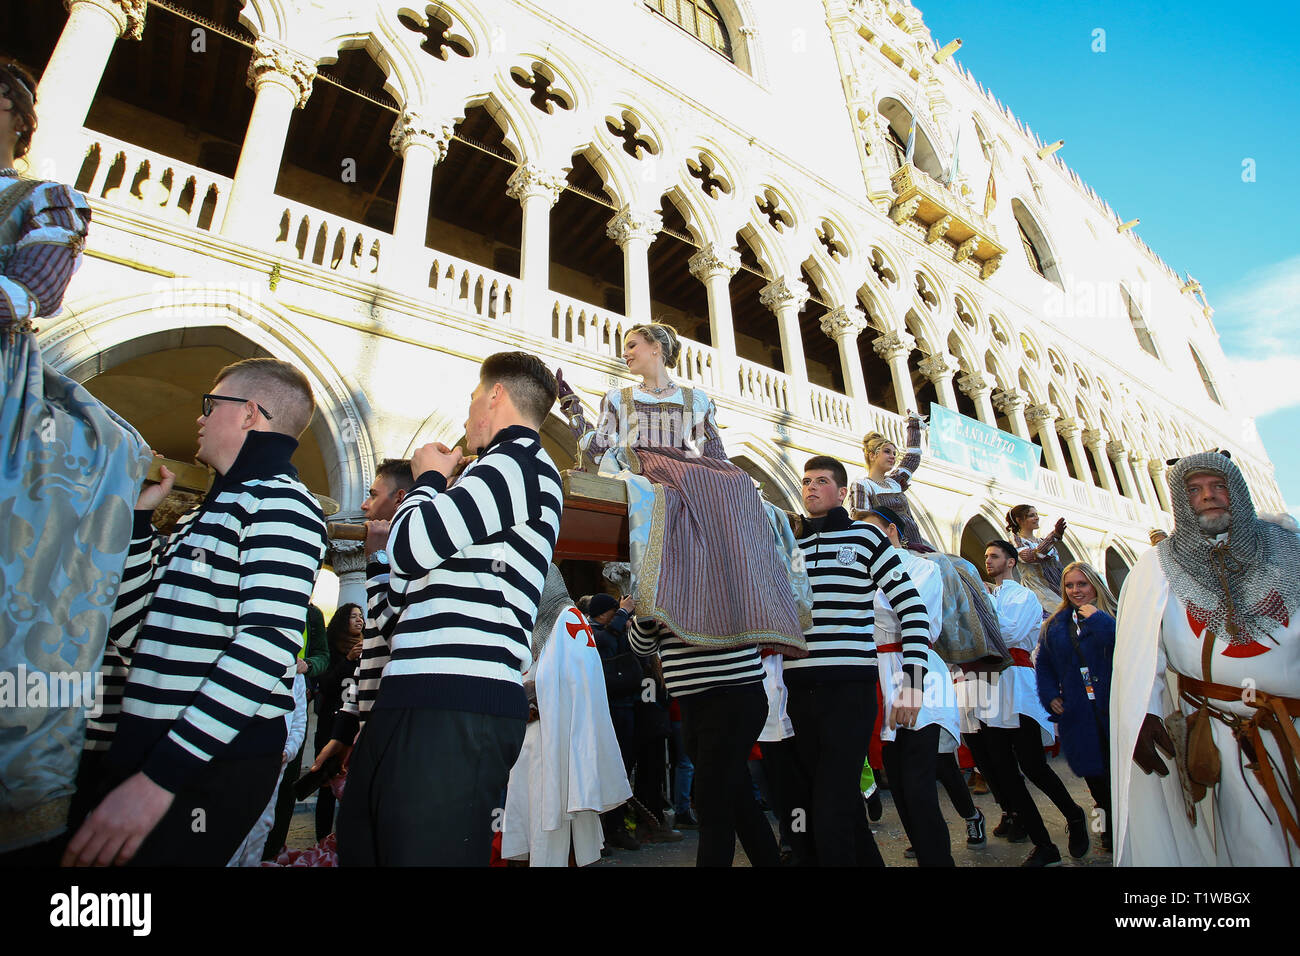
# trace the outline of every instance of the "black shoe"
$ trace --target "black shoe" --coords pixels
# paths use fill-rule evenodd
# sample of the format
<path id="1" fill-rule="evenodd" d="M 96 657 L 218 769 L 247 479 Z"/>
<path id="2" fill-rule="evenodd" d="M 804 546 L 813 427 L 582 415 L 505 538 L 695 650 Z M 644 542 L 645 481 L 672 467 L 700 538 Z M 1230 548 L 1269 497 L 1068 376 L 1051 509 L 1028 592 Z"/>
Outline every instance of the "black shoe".
<path id="1" fill-rule="evenodd" d="M 992 834 L 996 837 L 1003 838 L 1007 837 L 1013 826 L 1013 815 L 1008 813 L 1004 812 L 998 825 L 994 829 Z"/>
<path id="2" fill-rule="evenodd" d="M 607 844 L 627 850 L 640 850 L 640 844 L 637 840 L 625 827 L 619 826 L 612 832 L 607 841 Z"/>
<path id="3" fill-rule="evenodd" d="M 676 815 L 674 826 L 679 829 L 698 829 L 700 823 L 692 810 L 688 808 L 687 810 Z"/>
<path id="4" fill-rule="evenodd" d="M 1082 813 L 1077 819 L 1068 821 L 1068 850 L 1073 858 L 1080 859 L 1086 856 L 1091 846 L 1091 839 L 1088 828 L 1086 815 Z"/>
<path id="5" fill-rule="evenodd" d="M 987 842 L 985 827 L 986 822 L 983 813 L 977 808 L 976 817 L 965 820 L 968 832 L 967 843 L 967 848 L 978 848 L 986 846 Z"/>
<path id="6" fill-rule="evenodd" d="M 1059 851 L 1053 843 L 1042 846 L 1036 846 L 1031 853 L 1021 865 L 1023 867 L 1052 867 L 1061 865 L 1061 856 Z"/>
<path id="7" fill-rule="evenodd" d="M 916 853 L 913 847 L 910 845 L 905 848 L 903 856 L 907 859 L 916 859 Z"/>
<path id="8" fill-rule="evenodd" d="M 866 804 L 869 820 L 875 823 L 881 819 L 883 812 L 883 806 L 879 794 L 879 788 L 869 796 L 871 797 L 866 798 Z"/>
<path id="9" fill-rule="evenodd" d="M 1014 815 L 1006 838 L 1012 843 L 1024 843 L 1028 838 L 1028 832 Z"/>

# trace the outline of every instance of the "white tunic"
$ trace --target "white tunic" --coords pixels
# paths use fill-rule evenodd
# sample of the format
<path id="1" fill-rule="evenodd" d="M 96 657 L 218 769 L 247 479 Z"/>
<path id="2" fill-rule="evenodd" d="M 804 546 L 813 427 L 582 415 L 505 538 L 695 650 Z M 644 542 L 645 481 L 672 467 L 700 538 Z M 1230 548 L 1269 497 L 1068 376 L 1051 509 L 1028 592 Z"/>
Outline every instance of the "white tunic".
<path id="1" fill-rule="evenodd" d="M 1038 698 L 1035 668 L 1013 664 L 1000 673 L 992 675 L 987 687 L 980 687 L 975 695 L 972 715 L 988 727 L 1010 729 L 1019 728 L 1021 715 L 1028 716 L 1040 725 L 1044 745 L 1050 745 L 1054 739 L 1054 726 Z M 1017 649 L 1030 654 L 1036 649 L 1042 621 L 1041 603 L 1031 590 L 1010 579 L 991 590 L 990 595 L 1001 626 L 1001 636 L 1008 650 Z"/>
<path id="2" fill-rule="evenodd" d="M 1115 797 L 1117 865 L 1286 866 L 1300 859 L 1300 850 L 1291 847 L 1269 799 L 1253 771 L 1244 768 L 1244 758 L 1229 728 L 1216 719 L 1210 722 L 1221 765 L 1219 785 L 1196 804 L 1198 822 L 1194 828 L 1188 821 L 1181 786 L 1171 760 L 1159 753 L 1171 773 L 1166 777 L 1145 774 L 1130 758 L 1142 720 L 1148 712 L 1163 717 L 1172 712 L 1178 695 L 1174 671 L 1203 680 L 1201 665 L 1202 642 L 1193 629 L 1182 602 L 1171 592 L 1155 549 L 1144 554 L 1125 583 L 1119 609 L 1115 663 L 1116 682 L 1112 696 L 1112 777 Z M 1223 656 L 1229 642 L 1216 638 L 1210 677 L 1213 683 L 1258 690 L 1286 697 L 1300 697 L 1300 619 L 1272 631 L 1271 638 L 1246 649 L 1252 656 Z M 1273 734 L 1265 733 L 1262 740 L 1271 757 L 1282 790 L 1287 776 Z M 1254 709 L 1241 701 L 1213 701 L 1212 707 L 1249 717 Z M 1179 700 L 1180 711 L 1188 715 L 1193 708 Z"/>
<path id="3" fill-rule="evenodd" d="M 923 685 L 923 701 L 914 728 L 918 730 L 931 724 L 940 724 L 940 750 L 953 747 L 961 732 L 956 692 L 948 668 L 932 647 L 942 627 L 943 583 L 940 568 L 933 562 L 902 549 L 895 549 L 926 607 L 931 645 L 927 659 L 927 670 Z M 899 642 L 901 632 L 900 621 L 882 589 L 875 592 L 874 637 L 876 642 L 880 685 L 884 706 L 881 724 L 881 741 L 890 742 L 897 736 L 889 724 L 895 692 L 902 678 L 902 652 L 880 652 L 881 647 Z"/>

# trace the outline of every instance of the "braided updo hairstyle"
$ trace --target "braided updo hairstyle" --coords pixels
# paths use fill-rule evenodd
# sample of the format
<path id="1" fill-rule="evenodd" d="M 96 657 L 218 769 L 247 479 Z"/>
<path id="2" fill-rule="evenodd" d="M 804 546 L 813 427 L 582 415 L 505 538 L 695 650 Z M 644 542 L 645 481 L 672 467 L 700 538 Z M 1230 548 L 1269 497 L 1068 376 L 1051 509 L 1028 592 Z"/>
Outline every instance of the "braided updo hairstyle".
<path id="1" fill-rule="evenodd" d="M 1033 506 L 1028 504 L 1019 504 L 1011 509 L 1006 515 L 1006 530 L 1013 535 L 1019 535 L 1021 523 L 1031 510 L 1034 510 Z"/>
<path id="2" fill-rule="evenodd" d="M 2 59 L 0 63 L 0 83 L 8 88 L 7 98 L 12 104 L 12 110 L 21 128 L 16 141 L 14 152 L 15 158 L 21 158 L 28 152 L 37 123 L 35 104 L 36 81 L 27 70 L 11 59 Z"/>
<path id="3" fill-rule="evenodd" d="M 669 369 L 675 368 L 680 357 L 681 347 L 676 331 L 669 325 L 658 322 L 654 322 L 646 324 L 640 324 L 630 328 L 627 334 L 638 333 L 651 342 L 658 344 L 661 348 L 665 367 Z"/>
<path id="4" fill-rule="evenodd" d="M 873 458 L 885 444 L 893 444 L 892 441 L 881 433 L 876 431 L 868 432 L 864 437 L 863 442 L 864 455 L 869 468 Z"/>

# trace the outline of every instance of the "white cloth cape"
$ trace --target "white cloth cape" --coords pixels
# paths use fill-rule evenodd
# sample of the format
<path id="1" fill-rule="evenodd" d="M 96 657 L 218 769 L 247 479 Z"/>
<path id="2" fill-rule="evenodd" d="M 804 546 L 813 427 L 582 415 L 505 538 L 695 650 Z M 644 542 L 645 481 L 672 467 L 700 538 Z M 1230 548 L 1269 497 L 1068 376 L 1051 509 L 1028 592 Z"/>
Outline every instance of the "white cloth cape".
<path id="1" fill-rule="evenodd" d="M 535 679 L 539 719 L 528 725 L 521 753 L 510 773 L 503 825 L 501 853 L 502 859 L 529 859 L 531 866 L 568 866 L 571 844 L 578 867 L 598 860 L 604 840 L 598 814 L 622 805 L 632 794 L 611 720 L 601 662 L 589 624 L 574 606 L 559 615 L 550 638 L 526 679 Z"/>

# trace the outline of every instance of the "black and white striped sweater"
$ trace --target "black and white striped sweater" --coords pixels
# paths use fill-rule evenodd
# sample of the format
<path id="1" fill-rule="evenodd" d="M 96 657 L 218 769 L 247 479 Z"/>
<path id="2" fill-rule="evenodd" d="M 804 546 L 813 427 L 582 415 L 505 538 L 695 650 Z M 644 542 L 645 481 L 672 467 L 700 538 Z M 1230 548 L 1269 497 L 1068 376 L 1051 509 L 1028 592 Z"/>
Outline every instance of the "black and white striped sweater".
<path id="1" fill-rule="evenodd" d="M 325 523 L 319 504 L 300 482 L 289 460 L 298 442 L 278 433 L 250 432 L 232 468 L 216 480 L 201 505 L 183 517 L 166 539 L 153 530 L 148 512 L 139 512 L 109 635 L 131 658 L 108 762 L 115 767 L 141 770 L 159 785 L 174 792 L 215 757 L 278 755 L 286 738 L 284 715 L 293 709 L 292 681 L 305 627 L 307 607 L 326 547 Z"/>
<path id="2" fill-rule="evenodd" d="M 738 648 L 717 649 L 688 644 L 662 626 L 656 619 L 635 619 L 629 631 L 629 642 L 634 653 L 644 658 L 659 653 L 665 686 L 671 696 L 678 698 L 702 695 L 709 692 L 762 682 L 764 673 L 758 648 L 754 645 Z"/>
<path id="3" fill-rule="evenodd" d="M 527 718 L 528 708 L 521 677 L 531 664 L 530 641 L 545 580 L 558 536 L 563 500 L 559 474 L 535 430 L 517 424 L 501 430 L 449 490 L 442 475 L 432 471 L 421 475 L 395 512 L 389 536 L 389 601 L 398 618 L 392 627 L 390 659 L 384 668 L 374 708 L 434 708 Z"/>
<path id="4" fill-rule="evenodd" d="M 809 654 L 804 660 L 785 660 L 783 671 L 788 686 L 810 681 L 870 679 L 877 664 L 874 636 L 874 606 L 877 589 L 883 590 L 900 619 L 904 666 L 916 687 L 922 686 L 928 653 L 929 623 L 924 603 L 885 534 L 870 524 L 851 521 L 843 508 L 834 508 L 822 519 L 804 519 L 803 533 L 798 539 L 814 596 L 813 627 L 805 633 Z"/>

